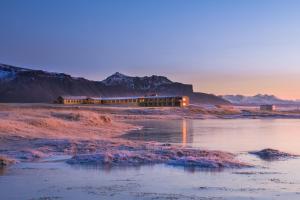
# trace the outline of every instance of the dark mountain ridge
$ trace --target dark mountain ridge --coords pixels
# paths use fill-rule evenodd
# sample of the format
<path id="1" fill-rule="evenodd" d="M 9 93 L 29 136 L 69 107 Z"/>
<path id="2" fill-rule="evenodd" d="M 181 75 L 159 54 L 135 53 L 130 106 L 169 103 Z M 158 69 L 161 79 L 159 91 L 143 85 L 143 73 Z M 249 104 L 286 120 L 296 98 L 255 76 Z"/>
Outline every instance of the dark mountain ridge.
<path id="1" fill-rule="evenodd" d="M 192 85 L 174 82 L 165 77 L 156 75 L 141 77 L 135 77 L 127 76 L 118 72 L 101 81 L 94 81 L 83 78 L 78 78 L 62 73 L 55 73 L 38 70 L 29 69 L 0 64 L 0 102 L 24 103 L 29 102 L 35 103 L 40 102 L 53 102 L 59 95 L 98 96 L 108 97 L 119 96 L 129 96 L 133 95 L 137 96 L 141 96 L 155 93 L 161 95 L 185 95 L 190 96 L 192 103 L 209 104 L 230 104 L 229 102 L 212 94 L 201 93 L 193 92 L 193 88 Z"/>

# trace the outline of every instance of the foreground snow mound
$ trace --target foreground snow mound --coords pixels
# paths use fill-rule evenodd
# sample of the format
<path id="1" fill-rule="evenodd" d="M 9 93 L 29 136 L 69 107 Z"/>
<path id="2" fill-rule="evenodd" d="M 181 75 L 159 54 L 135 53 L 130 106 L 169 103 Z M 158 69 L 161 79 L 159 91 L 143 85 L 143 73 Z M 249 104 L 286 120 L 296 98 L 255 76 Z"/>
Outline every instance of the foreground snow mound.
<path id="1" fill-rule="evenodd" d="M 267 160 L 277 160 L 279 159 L 294 158 L 299 156 L 291 154 L 284 152 L 282 152 L 278 150 L 267 148 L 269 149 L 265 149 L 258 151 L 252 151 L 248 153 L 253 154 L 258 156 L 262 159 Z"/>
<path id="2" fill-rule="evenodd" d="M 195 149 L 152 142 L 135 142 L 119 139 L 107 140 L 80 140 L 58 139 L 27 138 L 13 137 L 7 136 L 1 139 L 2 141 L 2 148 L 1 145 L 3 155 L 21 162 L 28 161 L 34 161 L 56 155 L 73 155 L 73 157 L 67 160 L 67 163 L 72 164 L 98 165 L 114 167 L 115 166 L 134 166 L 158 164 L 163 164 L 186 167 L 197 168 L 213 168 L 211 169 L 250 167 L 250 165 L 237 160 L 234 154 L 220 151 L 210 151 Z M 9 163 L 9 159 L 4 158 L 0 160 L 1 165 L 6 165 Z"/>
<path id="3" fill-rule="evenodd" d="M 158 157 L 153 154 L 149 153 L 150 154 L 141 154 L 138 152 L 123 151 L 119 151 L 117 152 L 107 152 L 91 154 L 87 154 L 77 155 L 68 161 L 69 164 L 87 164 L 108 165 L 126 165 L 126 166 L 130 165 L 134 166 L 144 164 L 151 164 L 158 163 L 162 161 L 162 158 Z"/>
<path id="4" fill-rule="evenodd" d="M 79 154 L 74 156 L 66 162 L 72 164 L 88 164 L 97 165 L 120 166 L 135 166 L 149 164 L 156 164 L 161 163 L 171 165 L 187 167 L 208 168 L 230 168 L 251 167 L 248 164 L 240 162 L 236 160 L 234 155 L 230 153 L 217 151 L 208 151 L 192 149 L 188 149 L 168 146 L 153 146 L 149 147 L 145 146 L 143 148 L 137 147 L 132 148 L 124 150 L 125 149 L 118 149 L 96 152 L 98 153 L 86 154 Z"/>

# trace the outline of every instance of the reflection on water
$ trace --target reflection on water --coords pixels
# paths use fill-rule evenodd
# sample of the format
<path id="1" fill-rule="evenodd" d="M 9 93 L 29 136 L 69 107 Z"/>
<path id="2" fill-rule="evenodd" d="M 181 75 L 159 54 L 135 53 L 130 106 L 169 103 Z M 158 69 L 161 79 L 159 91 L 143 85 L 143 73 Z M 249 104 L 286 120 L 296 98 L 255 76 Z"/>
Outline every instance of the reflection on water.
<path id="1" fill-rule="evenodd" d="M 300 154 L 300 148 L 299 144 L 300 138 L 300 119 L 270 119 L 266 120 L 256 119 L 217 120 L 191 120 L 186 119 L 182 120 L 162 121 L 150 120 L 152 121 L 136 122 L 140 125 L 144 126 L 145 128 L 141 130 L 134 131 L 124 136 L 130 139 L 149 141 L 156 141 L 166 143 L 174 143 L 196 147 L 200 148 L 229 151 L 234 152 L 240 152 L 256 150 L 260 150 L 266 148 L 272 148 L 296 154 Z"/>
<path id="2" fill-rule="evenodd" d="M 257 166 L 253 168 L 214 170 L 207 170 L 187 171 L 183 168 L 164 165 L 148 165 L 136 167 L 118 168 L 87 166 L 70 166 L 62 161 L 33 163 L 19 163 L 11 167 L 3 175 L 0 168 L 0 199 L 18 200 L 65 199 L 79 200 L 84 199 L 92 200 L 105 199 L 146 199 L 191 199 L 254 200 L 300 200 L 300 159 L 267 162 L 245 152 L 249 150 L 258 150 L 269 147 L 284 151 L 300 154 L 300 120 L 182 120 L 160 121 L 149 120 L 135 123 L 145 126 L 142 130 L 129 133 L 125 137 L 130 139 L 150 141 L 157 141 L 167 143 L 176 143 L 181 145 L 220 150 L 226 150 L 238 153 L 238 158 Z"/>
<path id="3" fill-rule="evenodd" d="M 187 124 L 186 119 L 183 119 L 182 122 L 182 145 L 185 146 L 186 146 L 187 140 Z"/>
<path id="4" fill-rule="evenodd" d="M 5 176 L 0 176 L 0 189 L 1 199 L 17 200 L 68 199 L 77 200 L 86 199 L 90 200 L 107 199 L 119 200 L 124 199 L 146 200 L 153 199 L 176 199 L 180 200 L 193 199 L 198 199 L 247 200 L 254 199 L 267 200 L 275 199 L 286 200 L 298 200 L 300 196 L 300 178 L 297 172 L 300 165 L 299 160 L 295 159 L 287 162 L 273 162 L 263 168 L 239 169 L 226 170 L 218 172 L 214 171 L 196 171 L 193 173 L 188 173 L 180 168 L 173 167 L 162 165 L 146 166 L 142 166 L 138 168 L 115 168 L 108 170 L 92 167 L 74 167 L 61 162 L 29 163 L 21 163 L 13 166 Z M 249 156 L 250 160 L 258 158 Z"/>
<path id="5" fill-rule="evenodd" d="M 133 122 L 136 124 L 140 125 L 144 127 L 142 130 L 135 130 L 124 136 L 125 138 L 135 140 L 151 141 L 155 141 L 167 143 L 171 143 L 182 144 L 182 146 L 193 143 L 193 121 L 184 119 L 182 120 L 160 121 L 155 120 L 143 121 Z"/>
<path id="6" fill-rule="evenodd" d="M 6 170 L 6 168 L 2 167 L 0 167 L 0 177 L 2 174 L 3 176 Z"/>

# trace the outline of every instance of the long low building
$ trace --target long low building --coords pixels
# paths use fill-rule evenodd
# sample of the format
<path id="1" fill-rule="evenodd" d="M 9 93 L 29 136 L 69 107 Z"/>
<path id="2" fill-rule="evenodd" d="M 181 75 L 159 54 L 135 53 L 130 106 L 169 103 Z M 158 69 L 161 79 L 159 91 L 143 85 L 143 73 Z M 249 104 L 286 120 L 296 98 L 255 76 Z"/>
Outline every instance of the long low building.
<path id="1" fill-rule="evenodd" d="M 276 110 L 276 106 L 272 104 L 268 104 L 264 105 L 260 105 L 260 110 L 263 111 L 275 111 Z"/>
<path id="2" fill-rule="evenodd" d="M 93 104 L 114 105 L 129 105 L 134 106 L 155 107 L 184 107 L 189 105 L 189 97 L 187 96 L 154 96 L 132 97 L 114 97 L 104 98 L 98 97 L 78 96 L 61 96 L 57 98 L 56 103 L 65 104 Z"/>

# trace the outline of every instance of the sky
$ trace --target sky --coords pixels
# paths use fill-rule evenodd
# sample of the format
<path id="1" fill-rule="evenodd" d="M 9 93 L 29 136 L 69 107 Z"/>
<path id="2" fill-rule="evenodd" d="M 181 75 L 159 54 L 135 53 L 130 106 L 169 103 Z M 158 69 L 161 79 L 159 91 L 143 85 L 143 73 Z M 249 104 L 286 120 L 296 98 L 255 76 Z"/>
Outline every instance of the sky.
<path id="1" fill-rule="evenodd" d="M 273 94 L 284 99 L 300 99 L 300 1 L 296 0 L 121 0 L 4 0 L 0 0 L 0 63 L 56 72 L 62 72 L 94 80 L 101 80 L 117 71 L 131 76 L 164 75 L 174 81 L 193 84 L 195 91 L 213 93 L 218 95 L 229 94 L 255 95 L 259 93 L 264 94 Z"/>

